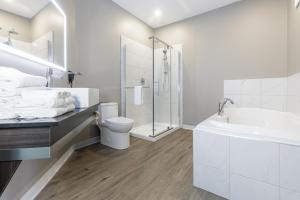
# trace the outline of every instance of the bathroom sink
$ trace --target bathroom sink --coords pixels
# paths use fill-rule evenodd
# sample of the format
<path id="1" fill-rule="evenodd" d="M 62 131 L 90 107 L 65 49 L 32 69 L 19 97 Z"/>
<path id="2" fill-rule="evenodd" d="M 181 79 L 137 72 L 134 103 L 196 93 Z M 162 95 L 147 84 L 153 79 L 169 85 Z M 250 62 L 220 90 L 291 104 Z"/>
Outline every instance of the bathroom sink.
<path id="1" fill-rule="evenodd" d="M 86 108 L 97 104 L 100 102 L 99 99 L 99 89 L 93 88 L 51 88 L 56 90 L 70 92 L 73 97 L 74 97 L 76 102 L 75 103 L 76 108 Z"/>

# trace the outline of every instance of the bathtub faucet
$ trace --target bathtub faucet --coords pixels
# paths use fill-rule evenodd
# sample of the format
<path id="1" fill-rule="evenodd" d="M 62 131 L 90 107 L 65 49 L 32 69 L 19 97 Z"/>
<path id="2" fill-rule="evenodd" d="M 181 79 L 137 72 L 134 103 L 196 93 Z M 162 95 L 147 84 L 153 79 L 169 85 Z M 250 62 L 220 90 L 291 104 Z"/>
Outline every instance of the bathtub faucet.
<path id="1" fill-rule="evenodd" d="M 225 98 L 223 99 L 219 102 L 218 116 L 219 114 L 219 116 L 223 115 L 224 111 L 224 109 L 225 105 L 229 102 L 232 104 L 234 104 L 234 101 L 232 99 L 228 98 Z"/>

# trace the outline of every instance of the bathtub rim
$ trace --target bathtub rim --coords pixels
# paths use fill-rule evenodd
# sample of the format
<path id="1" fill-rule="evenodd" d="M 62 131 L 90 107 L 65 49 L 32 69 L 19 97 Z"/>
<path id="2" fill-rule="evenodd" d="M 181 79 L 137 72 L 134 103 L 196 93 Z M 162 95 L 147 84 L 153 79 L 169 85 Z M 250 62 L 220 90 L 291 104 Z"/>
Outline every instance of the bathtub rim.
<path id="1" fill-rule="evenodd" d="M 236 126 L 240 128 L 244 128 L 245 129 L 241 131 L 241 129 L 236 130 L 225 128 L 227 123 L 214 120 L 214 119 L 217 115 L 218 114 L 214 114 L 214 115 L 205 120 L 197 125 L 194 129 L 193 132 L 196 134 L 201 134 L 201 132 L 209 133 L 214 134 L 232 137 L 251 140 L 277 143 L 285 145 L 300 146 L 300 131 L 299 129 L 299 133 L 293 132 L 288 132 L 287 130 L 286 134 L 299 134 L 299 138 L 287 137 L 280 137 L 276 136 L 276 133 L 279 134 L 278 133 L 282 134 L 282 131 L 278 131 L 273 129 L 258 127 L 239 124 L 230 124 L 230 126 Z M 224 127 L 220 127 L 212 126 L 209 122 L 214 121 L 218 123 L 224 124 Z M 270 133 L 275 133 L 273 136 L 267 135 L 263 135 L 264 131 L 268 131 Z M 259 134 L 255 133 L 254 134 L 255 130 L 260 130 L 262 134 Z M 275 111 L 275 112 L 287 114 L 287 113 L 288 112 Z M 288 113 L 289 114 L 290 114 L 294 117 L 300 118 L 292 113 Z M 272 111 L 274 110 L 260 109 L 262 110 Z M 252 108 L 254 109 L 258 109 L 260 108 Z M 253 109 L 251 108 L 245 108 L 248 109 Z M 240 108 L 235 108 L 238 109 Z"/>

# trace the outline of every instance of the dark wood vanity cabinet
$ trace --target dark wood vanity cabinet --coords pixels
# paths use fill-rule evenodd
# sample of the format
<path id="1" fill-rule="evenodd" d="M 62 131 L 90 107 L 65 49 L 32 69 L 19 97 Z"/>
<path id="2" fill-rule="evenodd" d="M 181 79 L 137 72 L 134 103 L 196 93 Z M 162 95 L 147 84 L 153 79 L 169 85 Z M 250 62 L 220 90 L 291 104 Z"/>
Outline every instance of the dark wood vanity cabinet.
<path id="1" fill-rule="evenodd" d="M 46 119 L 24 120 L 4 120 L 0 121 L 0 197 L 13 175 L 23 160 L 46 159 L 51 157 L 51 148 L 54 144 L 67 135 L 73 130 L 89 118 L 93 116 L 99 105 L 97 105 L 84 109 L 78 109 L 72 112 L 56 118 Z"/>

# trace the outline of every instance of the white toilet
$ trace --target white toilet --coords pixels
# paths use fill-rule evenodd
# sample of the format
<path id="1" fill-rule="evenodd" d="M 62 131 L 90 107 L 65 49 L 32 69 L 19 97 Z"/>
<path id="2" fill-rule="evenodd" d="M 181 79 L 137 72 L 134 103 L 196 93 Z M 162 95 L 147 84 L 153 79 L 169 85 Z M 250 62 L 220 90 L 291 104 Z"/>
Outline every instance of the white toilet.
<path id="1" fill-rule="evenodd" d="M 101 127 L 101 144 L 108 146 L 115 149 L 126 149 L 129 147 L 130 143 L 130 136 L 129 132 L 133 127 L 134 121 L 131 119 L 126 118 L 122 117 L 118 117 L 118 104 L 116 103 L 102 103 L 100 105 L 101 123 L 100 121 Z"/>

